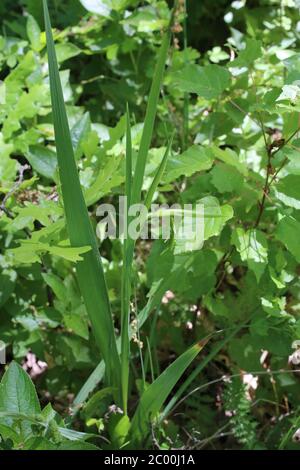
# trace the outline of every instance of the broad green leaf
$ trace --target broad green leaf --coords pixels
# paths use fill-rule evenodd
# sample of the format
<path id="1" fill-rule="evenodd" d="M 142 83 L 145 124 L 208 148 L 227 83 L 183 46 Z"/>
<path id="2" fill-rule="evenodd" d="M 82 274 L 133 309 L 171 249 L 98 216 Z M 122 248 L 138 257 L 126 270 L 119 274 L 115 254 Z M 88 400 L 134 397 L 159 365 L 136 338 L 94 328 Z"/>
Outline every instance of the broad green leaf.
<path id="1" fill-rule="evenodd" d="M 213 153 L 215 157 L 219 159 L 228 165 L 230 165 L 236 168 L 242 175 L 247 176 L 248 172 L 248 170 L 246 164 L 240 161 L 238 156 L 236 152 L 229 148 L 222 149 L 216 146 L 212 146 L 211 148 Z"/>
<path id="2" fill-rule="evenodd" d="M 225 205 L 221 206 L 216 198 L 211 196 L 207 196 L 199 200 L 198 203 L 202 203 L 204 206 L 204 240 L 206 240 L 213 236 L 218 235 L 224 227 L 225 223 L 233 217 L 233 208 L 229 205 Z"/>
<path id="3" fill-rule="evenodd" d="M 251 336 L 245 333 L 241 338 L 235 338 L 230 342 L 229 347 L 230 354 L 232 358 L 241 369 L 248 370 L 259 370 L 260 366 L 259 357 L 260 359 L 259 351 L 253 344 Z"/>
<path id="4" fill-rule="evenodd" d="M 32 264 L 41 262 L 41 260 L 39 254 L 41 254 L 36 252 L 36 246 L 33 247 L 33 249 L 29 249 L 32 247 L 30 247 L 22 245 L 21 246 L 7 251 L 8 255 L 12 255 L 12 256 L 16 265 L 21 264 Z"/>
<path id="5" fill-rule="evenodd" d="M 91 129 L 91 123 L 89 113 L 85 113 L 75 124 L 72 128 L 71 131 L 71 135 L 72 143 L 76 159 L 80 158 L 82 151 L 81 146 Z"/>
<path id="6" fill-rule="evenodd" d="M 300 246 L 299 241 L 300 225 L 299 221 L 290 216 L 286 216 L 281 219 L 278 224 L 275 232 L 276 238 L 284 244 L 289 252 L 293 255 L 298 262 L 300 262 Z"/>
<path id="7" fill-rule="evenodd" d="M 56 49 L 57 59 L 59 63 L 60 63 L 65 61 L 80 54 L 82 52 L 81 51 L 78 47 L 71 43 L 61 43 L 57 45 L 56 44 L 55 51 Z"/>
<path id="8" fill-rule="evenodd" d="M 156 233 L 156 238 L 159 238 L 159 234 L 164 230 L 168 230 L 170 237 L 169 245 L 173 248 L 175 254 L 180 254 L 201 249 L 204 241 L 204 228 L 205 224 L 204 205 L 200 203 L 189 208 L 180 206 L 167 209 L 160 209 L 150 214 L 150 216 L 155 223 L 151 226 L 152 233 Z M 162 221 L 163 229 L 161 227 L 160 221 Z"/>
<path id="9" fill-rule="evenodd" d="M 17 413 L 30 416 L 38 415 L 41 411 L 35 388 L 30 378 L 24 370 L 16 362 L 12 362 L 2 378 L 0 386 L 0 412 L 13 413 Z M 31 422 L 22 421 L 15 425 L 13 418 L 2 418 L 1 422 L 6 425 L 10 426 L 21 434 L 25 438 L 31 434 Z"/>
<path id="10" fill-rule="evenodd" d="M 109 17 L 111 10 L 111 0 L 80 0 L 80 2 L 83 6 L 87 10 L 92 13 L 98 14 L 105 17 Z"/>
<path id="11" fill-rule="evenodd" d="M 26 28 L 27 32 L 27 35 L 31 43 L 33 50 L 38 51 L 41 49 L 41 31 L 39 26 L 37 22 L 33 16 L 29 14 L 27 20 Z"/>
<path id="12" fill-rule="evenodd" d="M 39 205 L 28 202 L 26 202 L 24 207 L 18 207 L 15 209 L 18 214 L 12 222 L 9 228 L 9 232 L 13 233 L 26 227 L 30 227 L 32 222 L 36 220 L 43 226 L 48 227 L 51 223 L 54 218 L 61 215 L 61 210 L 56 204 L 51 201 L 41 201 Z M 23 240 L 22 243 L 31 243 L 31 240 Z"/>
<path id="13" fill-rule="evenodd" d="M 241 50 L 240 51 L 237 58 L 232 62 L 228 63 L 230 67 L 247 67 L 251 65 L 257 59 L 261 57 L 262 53 L 262 45 L 261 41 L 255 39 L 249 38 L 247 38 L 245 48 Z"/>
<path id="14" fill-rule="evenodd" d="M 235 192 L 240 194 L 244 181 L 242 176 L 236 168 L 229 165 L 222 163 L 218 163 L 220 164 L 215 165 L 213 169 L 210 174 L 212 178 L 211 181 L 218 191 L 220 193 Z"/>
<path id="15" fill-rule="evenodd" d="M 33 450 L 35 451 L 40 450 L 38 451 L 45 450 L 57 450 L 57 446 L 49 440 L 48 440 L 43 437 L 39 437 L 35 436 L 37 437 L 31 437 L 25 441 L 24 445 L 23 450 Z"/>
<path id="16" fill-rule="evenodd" d="M 300 175 L 288 175 L 280 180 L 278 184 L 277 183 L 276 188 L 279 192 L 283 193 L 289 197 L 298 200 L 300 203 Z"/>
<path id="17" fill-rule="evenodd" d="M 105 166 L 99 173 L 96 179 L 89 188 L 85 189 L 84 195 L 86 203 L 89 206 L 93 204 L 110 192 L 111 189 L 119 185 L 124 182 L 124 176 L 118 173 L 121 161 L 120 157 L 118 156 L 111 155 L 110 158 Z"/>
<path id="18" fill-rule="evenodd" d="M 299 52 L 295 52 L 297 53 L 294 53 L 290 56 L 284 59 L 284 61 L 283 61 L 285 66 L 289 73 L 294 71 L 298 72 L 299 71 L 300 63 L 300 56 Z"/>
<path id="19" fill-rule="evenodd" d="M 167 183 L 173 181 L 182 175 L 186 176 L 190 176 L 195 173 L 199 171 L 203 171 L 208 169 L 212 167 L 213 161 L 213 155 L 210 149 L 198 146 L 199 145 L 193 145 L 180 155 L 174 156 L 174 155 L 169 157 L 163 177 L 163 180 Z"/>
<path id="20" fill-rule="evenodd" d="M 213 236 L 219 235 L 227 221 L 233 217 L 233 210 L 231 206 L 227 205 L 221 206 L 216 198 L 209 196 L 200 200 L 189 209 L 185 207 L 184 210 L 179 209 L 158 211 L 166 215 L 174 214 L 173 233 L 174 240 L 172 240 L 174 254 L 177 255 L 201 249 L 205 240 Z"/>
<path id="21" fill-rule="evenodd" d="M 46 253 L 51 253 L 51 254 L 65 259 L 74 262 L 78 262 L 83 260 L 82 254 L 89 252 L 91 250 L 90 246 L 80 247 L 58 246 L 52 246 L 46 243 L 38 242 L 40 241 L 35 242 L 30 240 L 23 240 L 20 246 L 16 248 L 11 249 L 7 252 L 14 256 L 16 262 L 28 264 L 37 262 L 41 262 L 41 256 Z"/>
<path id="22" fill-rule="evenodd" d="M 13 430 L 11 426 L 5 425 L 1 423 L 0 426 L 0 434 L 3 439 L 10 439 L 16 444 L 20 442 L 20 438 L 19 434 L 15 431 Z"/>
<path id="23" fill-rule="evenodd" d="M 109 433 L 111 441 L 113 446 L 119 449 L 125 444 L 128 439 L 128 433 L 130 429 L 130 418 L 126 415 L 123 416 L 119 414 L 112 414 L 109 421 L 108 426 Z"/>
<path id="24" fill-rule="evenodd" d="M 13 151 L 14 147 L 12 143 L 6 143 L 3 138 L 3 135 L 0 131 L 0 151 L 1 155 L 0 164 L 0 178 L 1 184 L 6 184 L 9 182 L 13 182 L 15 179 L 19 165 L 17 161 L 10 158 L 10 155 Z"/>
<path id="25" fill-rule="evenodd" d="M 300 209 L 300 192 L 299 187 L 300 179 L 300 175 L 296 174 L 290 174 L 279 180 L 279 181 L 276 185 L 275 190 L 275 194 L 277 199 L 287 206 L 292 207 L 298 210 Z M 290 162 L 289 166 L 287 165 L 287 169 L 292 166 L 292 170 L 294 169 L 295 173 L 297 173 L 297 156 L 295 155 L 296 158 Z"/>
<path id="26" fill-rule="evenodd" d="M 286 195 L 285 193 L 279 191 L 275 188 L 273 188 L 274 192 L 274 196 L 275 195 L 277 200 L 283 203 L 285 206 L 295 208 L 293 209 L 299 210 L 300 208 L 300 200 L 294 198 Z"/>
<path id="27" fill-rule="evenodd" d="M 90 246 L 82 247 L 78 247 L 58 246 L 49 246 L 48 251 L 52 254 L 73 262 L 78 262 L 83 260 L 83 256 L 81 256 L 81 255 L 90 251 L 91 247 Z"/>
<path id="28" fill-rule="evenodd" d="M 162 30 L 166 23 L 166 19 L 159 18 L 157 14 L 153 8 L 145 6 L 147 7 L 141 8 L 140 7 L 138 11 L 134 11 L 130 16 L 123 20 L 123 24 L 136 27 L 138 32 L 143 33 L 150 33 L 153 31 Z"/>
<path id="29" fill-rule="evenodd" d="M 293 175 L 300 176 L 300 143 L 299 139 L 292 140 L 291 146 L 288 145 L 279 150 L 276 156 L 281 163 L 286 157 L 289 160 L 285 167 L 288 175 Z M 290 134 L 292 134 L 296 125 L 293 122 L 293 127 L 291 131 L 290 130 L 286 131 Z"/>
<path id="30" fill-rule="evenodd" d="M 88 326 L 87 319 L 80 314 L 80 312 L 76 312 L 72 311 L 71 313 L 65 313 L 63 316 L 64 321 L 66 328 L 70 330 L 82 338 L 88 340 L 89 338 L 89 331 Z"/>
<path id="31" fill-rule="evenodd" d="M 175 72 L 172 76 L 175 84 L 178 86 L 181 91 L 188 93 L 196 93 L 201 97 L 210 100 L 218 97 L 230 84 L 231 76 L 227 69 L 217 65 L 208 65 L 203 67 L 196 65 L 188 65 L 181 71 Z"/>
<path id="32" fill-rule="evenodd" d="M 57 164 L 57 158 L 56 153 L 47 148 L 40 146 L 31 146 L 26 156 L 27 160 L 35 171 L 41 175 L 49 179 L 56 180 Z"/>
<path id="33" fill-rule="evenodd" d="M 118 186 L 124 182 L 124 175 L 120 172 L 121 158 L 121 152 L 117 152 L 117 155 L 112 154 L 112 150 L 123 136 L 125 132 L 126 123 L 125 116 L 123 116 L 114 128 L 106 128 L 105 138 L 102 139 L 100 135 L 100 140 L 103 140 L 103 146 L 101 150 L 101 158 L 104 163 L 101 165 L 101 169 L 96 176 L 95 180 L 90 187 L 85 190 L 84 195 L 86 203 L 89 206 L 93 204 L 108 193 L 115 187 Z M 97 135 L 102 134 L 96 125 Z M 95 150 L 97 149 L 98 141 L 97 141 Z M 85 143 L 83 143 L 83 147 L 86 148 Z"/>
<path id="34" fill-rule="evenodd" d="M 63 301 L 64 301 L 65 297 L 65 287 L 63 283 L 61 278 L 60 278 L 56 275 L 52 273 L 42 273 L 42 276 L 47 285 L 51 288 L 57 298 Z"/>
<path id="35" fill-rule="evenodd" d="M 222 50 L 220 46 L 216 46 L 210 51 L 208 51 L 208 55 L 211 62 L 216 63 L 229 59 L 230 56 L 226 52 Z"/>
<path id="36" fill-rule="evenodd" d="M 31 50 L 30 49 L 20 61 L 18 66 L 13 70 L 5 80 L 7 86 L 11 84 L 14 85 L 18 82 L 22 88 L 23 83 L 31 73 L 35 70 L 36 66 L 35 56 L 33 51 Z"/>
<path id="37" fill-rule="evenodd" d="M 263 233 L 257 230 L 250 230 L 246 231 L 242 228 L 238 228 L 233 231 L 232 237 L 232 242 L 235 246 L 237 250 L 240 254 L 242 261 L 246 261 L 250 269 L 254 271 L 258 283 L 268 263 L 268 247 L 266 239 Z"/>
<path id="38" fill-rule="evenodd" d="M 300 92 L 300 88 L 298 83 L 297 81 L 292 84 L 286 85 L 283 86 L 282 91 L 280 95 L 276 100 L 277 101 L 287 101 L 294 105 L 298 102 L 299 102 Z"/>
<path id="39" fill-rule="evenodd" d="M 84 414 L 87 418 L 95 416 L 98 413 L 102 411 L 105 412 L 106 410 L 107 405 L 106 401 L 107 399 L 112 397 L 113 388 L 109 387 L 108 387 L 98 391 L 93 395 L 92 396 L 85 405 L 84 408 Z"/>
<path id="40" fill-rule="evenodd" d="M 70 368 L 76 366 L 80 368 L 86 368 L 90 366 L 91 362 L 91 358 L 90 351 L 87 344 L 83 339 L 78 336 L 74 335 L 62 335 L 57 338 L 57 347 L 61 354 L 65 357 L 66 363 Z"/>
<path id="41" fill-rule="evenodd" d="M 47 328 L 57 328 L 61 322 L 61 318 L 59 314 L 54 310 L 50 308 L 46 308 L 43 312 L 32 315 L 27 313 L 24 315 L 18 315 L 14 317 L 14 321 L 22 326 L 26 330 L 31 332 L 39 330 L 47 325 Z"/>
<path id="42" fill-rule="evenodd" d="M 83 441 L 91 437 L 95 437 L 93 434 L 76 431 L 72 429 L 70 429 L 63 427 L 59 426 L 58 429 L 58 430 L 62 436 L 63 437 L 68 440 L 76 442 Z"/>
<path id="43" fill-rule="evenodd" d="M 132 421 L 130 433 L 131 441 L 133 444 L 144 440 L 150 433 L 150 428 L 151 424 L 159 412 L 163 404 L 180 378 L 187 368 L 203 348 L 206 343 L 204 342 L 199 342 L 187 350 L 170 365 L 143 393 L 141 397 L 133 418 Z"/>

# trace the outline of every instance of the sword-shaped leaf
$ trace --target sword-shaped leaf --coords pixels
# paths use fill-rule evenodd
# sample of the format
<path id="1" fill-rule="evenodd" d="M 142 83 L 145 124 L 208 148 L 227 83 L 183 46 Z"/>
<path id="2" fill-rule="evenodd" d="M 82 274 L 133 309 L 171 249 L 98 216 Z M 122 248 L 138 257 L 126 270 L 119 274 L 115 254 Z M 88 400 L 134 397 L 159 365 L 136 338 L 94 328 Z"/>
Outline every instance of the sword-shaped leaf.
<path id="1" fill-rule="evenodd" d="M 149 433 L 151 428 L 149 425 L 155 418 L 159 412 L 163 404 L 182 375 L 193 360 L 203 348 L 207 342 L 207 340 L 196 343 L 175 360 L 144 392 L 141 397 L 136 411 L 133 418 L 130 433 L 132 444 L 142 442 Z"/>
<path id="2" fill-rule="evenodd" d="M 106 365 L 106 374 L 108 383 L 120 389 L 120 362 L 117 350 L 113 323 L 106 284 L 103 269 L 95 235 L 89 218 L 80 183 L 74 155 L 59 73 L 49 14 L 46 0 L 43 0 L 47 43 L 51 96 L 57 155 L 60 180 L 68 233 L 72 247 L 90 246 L 91 250 L 83 255 L 83 260 L 76 264 L 77 277 L 80 288 L 98 345 Z"/>

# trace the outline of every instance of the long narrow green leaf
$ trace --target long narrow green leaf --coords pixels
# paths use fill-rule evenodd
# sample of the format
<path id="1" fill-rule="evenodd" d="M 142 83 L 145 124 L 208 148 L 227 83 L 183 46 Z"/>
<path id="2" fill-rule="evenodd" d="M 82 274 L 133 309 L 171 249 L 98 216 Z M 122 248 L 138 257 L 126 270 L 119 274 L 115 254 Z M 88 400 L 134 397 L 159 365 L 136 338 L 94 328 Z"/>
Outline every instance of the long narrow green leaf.
<path id="1" fill-rule="evenodd" d="M 138 316 L 138 327 L 141 328 L 147 320 L 154 309 L 159 305 L 164 294 L 168 288 L 168 286 L 177 275 L 176 271 L 171 272 L 169 277 L 160 281 L 157 285 L 154 292 L 152 292 L 146 305 L 140 312 Z M 97 386 L 103 379 L 104 375 L 105 366 L 103 361 L 101 361 L 94 370 L 78 393 L 75 398 L 74 403 L 75 405 L 79 405 L 85 401 L 86 401 L 89 395 Z M 192 264 L 194 258 L 190 257 L 186 261 L 182 266 L 182 270 L 188 270 Z M 120 337 L 117 342 L 117 344 L 120 345 Z"/>
<path id="2" fill-rule="evenodd" d="M 128 207 L 131 203 L 131 198 L 132 176 L 132 142 L 131 133 L 130 114 L 128 105 L 127 103 L 126 116 L 126 169 L 125 190 L 125 194 L 127 198 Z"/>
<path id="3" fill-rule="evenodd" d="M 171 411 L 185 391 L 202 371 L 214 358 L 224 347 L 227 343 L 233 339 L 245 326 L 245 322 L 243 322 L 235 327 L 225 338 L 218 342 L 208 355 L 201 361 L 190 375 L 184 382 L 180 387 L 166 406 L 163 411 L 161 415 L 161 420 L 165 418 Z M 249 321 L 257 310 L 258 309 L 254 309 L 250 316 Z"/>
<path id="4" fill-rule="evenodd" d="M 135 169 L 132 193 L 132 204 L 139 203 L 141 198 L 141 193 L 145 170 L 147 158 L 152 138 L 157 108 L 164 72 L 170 42 L 171 32 L 171 25 L 174 17 L 172 16 L 168 30 L 165 32 L 159 53 L 148 101 L 148 102 L 142 136 Z"/>
<path id="5" fill-rule="evenodd" d="M 128 205 L 137 203 L 140 201 L 147 157 L 152 138 L 157 107 L 167 56 L 170 40 L 171 30 L 170 25 L 164 36 L 160 50 L 149 97 L 141 141 L 138 154 L 133 183 L 133 187 L 131 192 L 132 156 L 130 122 L 128 108 L 127 111 L 126 159 L 126 193 Z M 130 336 L 129 335 L 129 315 L 131 284 L 131 268 L 134 252 L 135 241 L 129 238 L 127 233 L 124 245 L 123 270 L 122 283 L 122 299 L 121 360 L 122 391 L 124 412 L 127 413 L 128 382 L 129 372 Z M 127 223 L 130 223 L 127 216 Z"/>
<path id="6" fill-rule="evenodd" d="M 165 153 L 161 162 L 157 170 L 154 178 L 145 198 L 145 206 L 146 206 L 148 210 L 152 202 L 154 194 L 160 182 L 165 169 L 172 145 L 173 140 L 173 136 L 172 136 L 166 149 Z"/>
<path id="7" fill-rule="evenodd" d="M 83 255 L 83 261 L 77 263 L 76 268 L 79 285 L 99 348 L 106 364 L 106 372 L 108 383 L 120 389 L 120 362 L 117 350 L 113 324 L 104 274 L 96 239 L 88 214 L 82 191 L 76 166 L 66 111 L 63 96 L 48 9 L 46 0 L 43 0 L 47 43 L 51 96 L 56 146 L 60 179 L 67 227 L 71 245 L 75 247 L 86 246 L 91 246 L 91 250 Z"/>
<path id="8" fill-rule="evenodd" d="M 142 137 L 137 159 L 132 188 L 126 185 L 126 193 L 130 194 L 130 204 L 134 204 L 140 202 L 141 192 L 143 181 L 146 162 L 148 153 L 152 138 L 157 105 L 159 97 L 170 40 L 171 32 L 171 26 L 173 22 L 174 14 L 177 5 L 175 5 L 168 29 L 164 36 L 162 44 L 160 49 L 149 98 L 147 108 L 145 121 L 143 129 Z M 79 404 L 86 400 L 88 396 L 96 387 L 103 377 L 104 369 L 102 361 L 93 372 L 76 397 L 74 403 Z M 135 240 L 128 238 L 126 244 L 126 265 L 131 266 L 134 252 Z M 167 160 L 167 156 L 165 156 L 158 170 L 158 176 L 152 184 L 152 190 L 158 184 L 164 165 Z M 139 328 L 146 320 L 148 315 L 152 310 L 151 306 L 147 304 L 146 308 L 141 313 L 142 322 L 139 319 Z M 125 370 L 125 357 L 123 353 L 122 377 L 126 377 Z M 127 180 L 128 182 L 128 175 L 133 171 L 128 169 L 130 164 L 127 158 L 126 168 Z M 124 398 L 124 392 L 126 385 L 126 379 L 122 378 L 123 400 Z M 124 341 L 126 341 L 126 335 L 123 327 L 124 337 Z M 129 143 L 128 138 L 125 142 Z M 130 122 L 127 119 L 127 125 Z"/>
<path id="9" fill-rule="evenodd" d="M 189 97 L 190 97 L 189 93 L 184 93 L 184 97 L 183 120 L 183 150 L 185 151 L 188 146 L 189 124 Z M 187 22 L 188 18 L 187 11 L 187 0 L 184 0 L 184 12 L 183 31 L 184 53 L 184 61 L 187 66 L 189 62 L 188 53 L 188 46 L 187 31 L 188 33 Z"/>
<path id="10" fill-rule="evenodd" d="M 105 365 L 103 359 L 97 366 L 88 378 L 77 394 L 73 402 L 74 410 L 73 410 L 76 414 L 76 409 L 80 410 L 79 409 L 81 404 L 85 402 L 90 394 L 97 386 L 103 378 L 105 373 Z"/>
<path id="11" fill-rule="evenodd" d="M 130 432 L 132 441 L 132 443 L 142 442 L 149 433 L 150 432 L 149 425 L 160 410 L 164 402 L 180 378 L 187 368 L 203 348 L 206 343 L 206 341 L 196 343 L 175 360 L 145 391 L 140 399 L 139 404 L 133 418 Z"/>
<path id="12" fill-rule="evenodd" d="M 122 284 L 121 315 L 121 366 L 122 388 L 123 409 L 125 414 L 127 414 L 128 386 L 129 375 L 130 343 L 129 325 L 130 317 L 131 276 L 131 264 L 130 253 L 128 249 L 128 243 L 130 243 L 128 239 L 128 208 L 131 202 L 132 169 L 132 146 L 131 135 L 130 116 L 128 106 L 127 107 L 126 145 L 126 170 L 125 195 L 127 198 L 126 225 L 126 231 L 124 235 L 123 256 Z"/>
<path id="13" fill-rule="evenodd" d="M 161 421 L 169 414 L 180 398 L 184 392 L 207 365 L 224 347 L 228 342 L 236 336 L 238 332 L 242 329 L 244 325 L 239 325 L 223 339 L 217 343 L 210 353 L 206 356 L 203 359 L 197 366 L 176 392 L 164 409 L 161 415 Z"/>
<path id="14" fill-rule="evenodd" d="M 150 92 L 141 141 L 138 154 L 134 177 L 132 190 L 131 192 L 132 172 L 132 159 L 131 136 L 130 121 L 128 109 L 127 110 L 126 160 L 126 193 L 128 205 L 137 203 L 140 201 L 147 156 L 151 142 L 160 90 L 170 41 L 171 30 L 170 26 L 164 36 L 158 59 Z M 122 282 L 122 299 L 121 360 L 122 391 L 124 412 L 127 413 L 128 382 L 129 372 L 130 338 L 129 333 L 129 313 L 130 309 L 131 275 L 131 268 L 134 252 L 135 241 L 129 238 L 127 232 L 124 244 L 123 271 Z M 131 222 L 126 218 L 128 224 Z"/>

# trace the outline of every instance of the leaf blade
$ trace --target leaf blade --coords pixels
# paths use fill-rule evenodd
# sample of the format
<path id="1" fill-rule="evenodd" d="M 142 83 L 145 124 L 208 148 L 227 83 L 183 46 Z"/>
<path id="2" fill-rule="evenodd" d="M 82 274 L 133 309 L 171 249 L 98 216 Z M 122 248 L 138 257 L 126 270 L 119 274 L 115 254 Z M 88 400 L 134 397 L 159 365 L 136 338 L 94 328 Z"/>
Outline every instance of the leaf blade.
<path id="1" fill-rule="evenodd" d="M 203 342 L 199 342 L 192 346 L 174 361 L 145 391 L 140 399 L 139 404 L 133 418 L 131 428 L 131 436 L 133 442 L 141 442 L 141 438 L 144 438 L 148 431 L 149 433 L 149 423 L 159 411 L 164 402 L 183 373 L 203 348 L 207 341 Z"/>
<path id="2" fill-rule="evenodd" d="M 52 33 L 50 19 L 46 0 L 43 0 L 49 68 L 50 87 L 58 164 L 65 213 L 69 238 L 73 247 L 86 246 L 91 246 L 91 250 L 83 255 L 83 260 L 75 265 L 80 288 L 99 348 L 106 364 L 106 372 L 108 383 L 114 384 L 118 388 L 120 377 L 120 362 L 117 350 L 114 329 L 105 278 L 96 240 L 88 214 L 79 180 L 65 106 Z"/>
<path id="3" fill-rule="evenodd" d="M 41 411 L 35 388 L 30 378 L 20 365 L 13 361 L 3 376 L 0 386 L 0 412 L 30 416 L 38 415 Z M 31 433 L 31 423 L 23 421 L 19 424 L 19 428 L 23 437 L 28 437 Z M 12 426 L 12 418 L 6 418 L 2 417 L 2 423 Z"/>

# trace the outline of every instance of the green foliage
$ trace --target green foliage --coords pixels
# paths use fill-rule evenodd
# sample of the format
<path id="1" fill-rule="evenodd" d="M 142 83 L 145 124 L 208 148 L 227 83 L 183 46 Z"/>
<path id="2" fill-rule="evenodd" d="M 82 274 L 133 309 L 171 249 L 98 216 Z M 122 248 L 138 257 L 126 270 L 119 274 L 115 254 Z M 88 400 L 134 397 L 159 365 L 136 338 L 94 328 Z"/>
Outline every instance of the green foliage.
<path id="1" fill-rule="evenodd" d="M 98 250 L 96 238 L 92 229 L 80 184 L 75 162 L 75 157 L 64 102 L 55 50 L 46 0 L 44 0 L 45 22 L 46 31 L 51 95 L 56 147 L 61 186 L 68 232 L 72 247 L 87 246 L 91 248 L 85 253 L 82 261 L 77 264 L 77 275 L 80 288 L 94 331 L 97 342 L 106 363 L 106 371 L 108 383 L 118 388 L 120 384 L 120 363 L 117 351 L 115 336 L 109 302 L 108 294 L 100 255 Z"/>
<path id="2" fill-rule="evenodd" d="M 251 414 L 251 402 L 247 397 L 246 387 L 239 378 L 235 378 L 228 382 L 223 394 L 224 406 L 225 411 L 230 415 L 230 424 L 235 437 L 240 443 L 244 445 L 246 449 L 253 449 L 256 442 L 256 434 L 255 432 L 256 424 Z"/>
<path id="3" fill-rule="evenodd" d="M 12 362 L 4 375 L 0 384 L 0 415 L 1 419 L 0 430 L 2 439 L 0 447 L 3 451 L 13 445 L 18 449 L 29 450 L 76 450 L 99 450 L 99 448 L 83 441 L 92 436 L 90 435 L 67 429 L 63 421 L 56 413 L 49 404 L 41 411 L 37 395 L 33 384 L 26 372 L 16 363 Z"/>
<path id="4" fill-rule="evenodd" d="M 194 93 L 208 100 L 218 97 L 230 84 L 230 73 L 224 68 L 217 65 L 209 65 L 202 67 L 193 64 L 185 67 L 182 71 L 174 73 L 173 77 L 174 84 L 178 86 L 181 91 L 189 93 Z"/>
<path id="5" fill-rule="evenodd" d="M 199 353 L 203 346 L 202 344 L 196 344 L 184 353 L 178 358 L 143 392 L 138 406 L 133 417 L 130 431 L 133 444 L 138 445 L 146 439 L 150 433 L 150 423 L 158 412 L 174 386 L 185 370 Z"/>
<path id="6" fill-rule="evenodd" d="M 0 391 L 0 445 L 2 449 L 84 449 L 136 447 L 209 448 L 213 441 L 215 448 L 269 448 L 299 448 L 291 438 L 299 425 L 299 386 L 296 372 L 298 352 L 294 346 L 300 335 L 299 284 L 300 175 L 299 144 L 299 1 L 228 2 L 211 0 L 176 2 L 174 14 L 166 0 L 50 1 L 45 33 L 42 3 L 31 0 L 1 1 L 0 72 L 0 338 L 6 345 L 9 367 L 4 367 Z M 175 225 L 170 240 L 140 240 L 136 242 L 97 238 L 97 205 L 107 202 L 117 206 L 118 197 L 125 194 L 135 203 L 204 205 L 204 244 L 176 240 Z M 237 372 L 242 377 L 248 372 L 259 378 L 257 388 L 248 392 L 239 377 L 225 385 L 222 377 Z M 211 339 L 201 353 L 191 345 L 204 338 Z M 41 404 L 51 401 L 59 414 L 49 405 L 41 409 L 33 383 L 24 369 L 33 377 Z M 32 366 L 27 354 L 33 354 L 35 361 Z M 231 430 L 222 437 L 224 426 Z"/>

